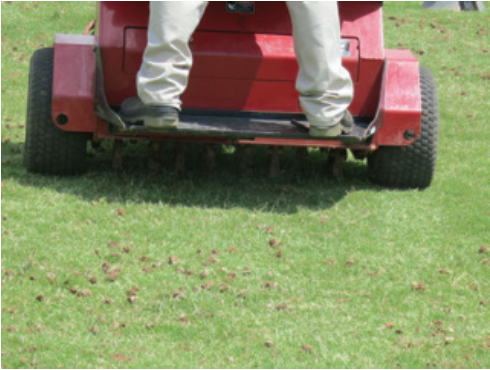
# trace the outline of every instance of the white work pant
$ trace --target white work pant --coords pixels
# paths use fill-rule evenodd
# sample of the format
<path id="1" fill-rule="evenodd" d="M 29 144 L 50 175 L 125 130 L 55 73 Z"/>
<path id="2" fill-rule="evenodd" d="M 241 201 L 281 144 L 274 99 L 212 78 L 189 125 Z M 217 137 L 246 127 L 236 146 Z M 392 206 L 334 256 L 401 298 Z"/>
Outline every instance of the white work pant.
<path id="1" fill-rule="evenodd" d="M 337 2 L 325 1 L 291 1 L 287 3 L 292 22 L 295 50 L 299 68 L 296 84 L 296 88 L 300 94 L 301 106 L 311 125 L 315 127 L 323 127 L 333 125 L 339 122 L 352 100 L 353 88 L 349 73 L 341 66 L 340 29 Z M 144 53 L 142 65 L 137 75 L 138 95 L 146 105 L 166 105 L 180 109 L 181 104 L 180 96 L 186 88 L 192 63 L 192 56 L 188 43 L 206 9 L 207 1 L 172 1 L 168 2 L 158 1 L 151 1 L 148 31 L 148 44 Z"/>

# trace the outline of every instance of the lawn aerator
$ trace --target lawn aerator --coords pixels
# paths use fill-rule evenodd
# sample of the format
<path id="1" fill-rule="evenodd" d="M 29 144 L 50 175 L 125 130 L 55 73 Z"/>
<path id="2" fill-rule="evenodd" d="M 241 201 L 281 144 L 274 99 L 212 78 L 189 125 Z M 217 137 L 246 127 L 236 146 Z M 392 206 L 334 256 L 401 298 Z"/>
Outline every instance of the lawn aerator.
<path id="1" fill-rule="evenodd" d="M 329 163 L 340 163 L 346 156 L 346 150 L 350 150 L 356 159 L 367 159 L 369 177 L 378 184 L 393 187 L 424 188 L 431 184 L 436 164 L 438 131 L 438 103 L 435 85 L 431 72 L 421 66 L 410 50 L 384 50 L 383 39 L 382 2 L 339 2 L 342 39 L 343 64 L 350 73 L 354 84 L 354 99 L 349 109 L 355 118 L 355 127 L 352 133 L 333 139 L 313 139 L 308 136 L 307 123 L 299 105 L 295 84 L 298 68 L 294 53 L 291 24 L 287 8 L 283 2 L 256 2 L 245 5 L 234 2 L 210 2 L 203 18 L 190 43 L 194 59 L 188 87 L 182 98 L 183 108 L 178 129 L 171 132 L 152 131 L 140 125 L 124 123 L 117 112 L 123 100 L 136 94 L 135 76 L 139 68 L 147 41 L 147 28 L 149 9 L 147 2 L 103 2 L 98 2 L 94 35 L 55 34 L 54 47 L 37 50 L 32 57 L 30 71 L 25 152 L 25 166 L 29 172 L 62 175 L 78 174 L 86 170 L 87 140 L 114 139 L 117 144 L 122 139 L 220 144 L 283 146 L 324 148 L 330 152 Z"/>

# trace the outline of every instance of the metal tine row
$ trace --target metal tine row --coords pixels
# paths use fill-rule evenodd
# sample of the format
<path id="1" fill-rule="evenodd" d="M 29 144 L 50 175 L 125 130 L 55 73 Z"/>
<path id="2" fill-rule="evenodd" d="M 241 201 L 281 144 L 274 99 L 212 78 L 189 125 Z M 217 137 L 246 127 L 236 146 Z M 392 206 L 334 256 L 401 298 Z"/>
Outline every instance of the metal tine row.
<path id="1" fill-rule="evenodd" d="M 328 157 L 326 165 L 326 171 L 329 176 L 335 179 L 343 179 L 343 165 L 347 158 L 347 151 L 344 149 L 330 149 L 328 152 Z M 249 145 L 239 145 L 238 148 L 240 159 L 240 172 L 245 176 L 251 176 L 253 173 L 253 146 Z M 162 164 L 160 160 L 162 147 L 162 142 L 149 142 L 148 149 L 148 161 L 147 166 L 149 171 L 153 173 L 159 172 L 162 168 Z M 217 171 L 217 160 L 216 162 L 217 151 L 220 145 L 216 144 L 203 144 L 203 155 L 207 173 L 211 176 L 215 175 Z M 269 177 L 273 179 L 281 176 L 281 167 L 280 158 L 283 147 L 279 146 L 270 146 L 268 151 L 270 160 L 269 167 Z M 188 146 L 186 143 L 175 143 L 174 147 L 175 155 L 175 171 L 180 176 L 186 175 L 186 157 Z M 114 171 L 119 171 L 123 169 L 123 162 L 124 152 L 126 145 L 121 139 L 114 140 L 112 158 L 112 167 Z M 305 162 L 308 155 L 308 149 L 305 147 L 295 148 L 295 157 L 293 166 L 295 173 L 301 173 L 305 167 Z"/>

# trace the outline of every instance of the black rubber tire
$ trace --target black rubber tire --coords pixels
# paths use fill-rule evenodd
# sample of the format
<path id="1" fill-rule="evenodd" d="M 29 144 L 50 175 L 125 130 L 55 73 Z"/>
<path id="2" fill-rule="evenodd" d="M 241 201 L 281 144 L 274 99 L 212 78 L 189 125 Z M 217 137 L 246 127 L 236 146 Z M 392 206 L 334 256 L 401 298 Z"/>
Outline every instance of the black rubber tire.
<path id="1" fill-rule="evenodd" d="M 422 111 L 421 131 L 415 142 L 408 146 L 397 147 L 393 146 L 386 146 L 380 147 L 368 156 L 368 171 L 371 181 L 384 186 L 399 188 L 417 188 L 422 189 L 428 187 L 432 181 L 436 166 L 439 126 L 439 113 L 437 92 L 435 82 L 432 73 L 426 68 L 420 66 L 420 80 Z"/>
<path id="2" fill-rule="evenodd" d="M 89 135 L 85 133 L 67 132 L 59 129 L 53 122 L 51 117 L 52 97 L 54 48 L 44 48 L 35 51 L 31 60 L 29 80 L 25 146 L 24 155 L 24 164 L 28 172 L 56 175 L 74 175 L 84 172 L 86 168 L 86 148 Z"/>

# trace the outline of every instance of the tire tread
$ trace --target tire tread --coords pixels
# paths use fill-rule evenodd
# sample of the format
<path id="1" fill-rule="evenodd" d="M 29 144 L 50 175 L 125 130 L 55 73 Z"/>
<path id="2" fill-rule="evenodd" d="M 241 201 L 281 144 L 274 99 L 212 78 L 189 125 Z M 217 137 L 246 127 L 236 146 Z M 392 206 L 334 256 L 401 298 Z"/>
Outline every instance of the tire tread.
<path id="1" fill-rule="evenodd" d="M 420 67 L 420 80 L 422 111 L 421 131 L 415 142 L 408 146 L 398 147 L 390 147 L 388 146 L 380 147 L 368 157 L 368 170 L 370 179 L 374 182 L 384 186 L 399 188 L 426 188 L 431 184 L 435 170 L 436 165 L 439 127 L 438 123 L 439 119 L 439 113 L 438 100 L 435 82 L 431 72 L 426 67 Z"/>
<path id="2" fill-rule="evenodd" d="M 86 143 L 89 136 L 85 133 L 67 132 L 59 129 L 51 119 L 53 72 L 54 52 L 53 48 L 44 48 L 36 51 L 31 60 L 28 90 L 28 98 L 26 124 L 26 135 L 24 155 L 24 164 L 28 172 L 56 175 L 74 175 L 84 172 L 86 168 Z"/>

